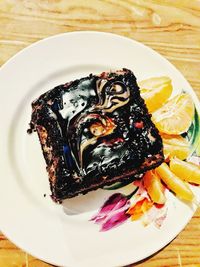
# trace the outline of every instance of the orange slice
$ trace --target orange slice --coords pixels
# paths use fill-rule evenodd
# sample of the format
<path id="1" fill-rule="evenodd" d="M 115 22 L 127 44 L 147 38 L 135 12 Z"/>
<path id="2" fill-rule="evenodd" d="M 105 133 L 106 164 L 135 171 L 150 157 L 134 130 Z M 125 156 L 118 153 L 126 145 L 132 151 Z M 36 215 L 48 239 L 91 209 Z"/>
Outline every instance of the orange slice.
<path id="1" fill-rule="evenodd" d="M 168 77 L 163 76 L 159 77 L 155 77 L 144 80 L 139 82 L 138 84 L 140 88 L 141 95 L 145 102 L 150 113 L 161 107 L 163 104 L 170 96 L 172 92 L 172 88 L 171 79 Z"/>
<path id="2" fill-rule="evenodd" d="M 161 135 L 163 142 L 164 153 L 165 159 L 173 157 L 176 157 L 183 160 L 187 158 L 189 155 L 190 154 L 189 143 L 186 139 L 181 136 L 177 136 Z"/>
<path id="3" fill-rule="evenodd" d="M 159 109 L 153 113 L 153 117 L 152 118 L 159 131 L 163 133 L 175 135 L 178 135 L 184 132 L 186 132 L 191 124 L 192 120 L 194 116 L 194 105 L 192 99 L 190 95 L 185 93 L 176 96 L 171 99 L 163 106 Z"/>
<path id="4" fill-rule="evenodd" d="M 143 178 L 144 186 L 146 189 L 149 195 L 153 202 L 160 204 L 164 204 L 166 200 L 166 198 L 164 194 L 164 187 L 161 182 L 159 176 L 157 175 L 152 171 L 147 171 Z"/>
<path id="5" fill-rule="evenodd" d="M 189 186 L 186 182 L 183 181 L 172 172 L 166 163 L 162 163 L 160 166 L 155 169 L 158 174 L 163 181 L 168 187 L 171 190 L 179 197 L 182 199 L 189 201 L 192 201 L 194 198 L 194 196 Z"/>
<path id="6" fill-rule="evenodd" d="M 172 159 L 171 158 L 170 164 L 170 168 L 173 173 L 174 173 L 183 180 L 193 183 L 198 184 L 200 184 L 200 167 L 192 163 L 183 161 L 176 158 Z"/>

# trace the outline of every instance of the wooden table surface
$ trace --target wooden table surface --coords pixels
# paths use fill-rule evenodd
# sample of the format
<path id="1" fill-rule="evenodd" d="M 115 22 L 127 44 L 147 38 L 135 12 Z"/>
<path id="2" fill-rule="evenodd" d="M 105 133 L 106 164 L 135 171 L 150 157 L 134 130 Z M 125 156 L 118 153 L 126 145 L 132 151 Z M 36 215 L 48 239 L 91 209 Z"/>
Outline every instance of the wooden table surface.
<path id="1" fill-rule="evenodd" d="M 191 84 L 200 98 L 200 0 L 165 0 L 161 1 L 125 0 L 0 0 L 0 65 L 7 61 L 13 55 L 25 47 L 36 41 L 51 35 L 66 32 L 80 30 L 93 30 L 117 33 L 139 41 L 151 47 L 164 56 L 177 67 Z M 194 267 L 200 266 L 200 208 L 185 229 L 171 243 L 158 253 L 134 266 L 155 267 L 189 266 Z M 32 257 L 25 252 L 19 249 L 2 235 L 0 235 L 0 267 L 21 267 L 19 266 L 35 267 L 52 266 Z"/>

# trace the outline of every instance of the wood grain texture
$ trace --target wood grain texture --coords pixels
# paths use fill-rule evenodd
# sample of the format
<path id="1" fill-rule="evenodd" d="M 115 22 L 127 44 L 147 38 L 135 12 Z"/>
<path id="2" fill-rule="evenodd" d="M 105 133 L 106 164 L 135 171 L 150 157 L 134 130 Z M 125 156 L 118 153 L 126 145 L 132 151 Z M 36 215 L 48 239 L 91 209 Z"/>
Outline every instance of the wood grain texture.
<path id="1" fill-rule="evenodd" d="M 32 0 L 0 0 L 0 65 L 7 61 L 11 56 L 30 44 L 38 40 L 54 34 L 78 30 L 93 30 L 117 33 L 142 42 L 156 50 L 174 64 L 183 74 L 195 90 L 200 98 L 200 0 L 164 0 L 160 1 L 150 0 L 146 1 L 142 0 Z M 198 210 L 191 221 L 175 240 L 162 250 L 148 259 L 135 265 L 129 266 L 146 267 L 164 267 L 180 266 L 195 267 L 200 266 L 200 210 Z M 5 267 L 41 267 L 52 266 L 36 259 L 19 249 L 10 242 L 2 235 L 0 235 L 0 266 Z"/>

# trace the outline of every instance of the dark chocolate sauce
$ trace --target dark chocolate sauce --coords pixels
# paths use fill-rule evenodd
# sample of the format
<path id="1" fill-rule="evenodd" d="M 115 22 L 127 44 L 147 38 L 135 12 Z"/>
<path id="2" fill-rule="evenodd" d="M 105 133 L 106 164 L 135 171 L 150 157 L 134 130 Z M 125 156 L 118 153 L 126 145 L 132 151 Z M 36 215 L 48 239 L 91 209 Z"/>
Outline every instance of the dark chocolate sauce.
<path id="1" fill-rule="evenodd" d="M 141 98 L 134 74 L 126 68 L 120 71 L 103 73 L 99 76 L 92 75 L 63 85 L 60 85 L 42 95 L 32 103 L 33 110 L 29 133 L 37 129 L 40 139 L 49 174 L 52 197 L 56 202 L 67 197 L 69 198 L 81 193 L 87 193 L 87 192 L 123 179 L 132 179 L 133 174 L 136 178 L 146 170 L 157 166 L 163 161 L 162 142 L 157 130 L 151 120 L 143 99 Z M 40 138 L 42 134 L 46 138 Z"/>
<path id="2" fill-rule="evenodd" d="M 154 136 L 154 130 L 151 129 L 151 124 L 144 115 L 144 111 L 138 98 L 138 90 L 133 90 L 123 79 L 119 80 L 120 76 L 114 77 L 109 77 L 109 80 L 102 80 L 94 76 L 87 79 L 83 79 L 76 83 L 70 85 L 70 90 L 62 90 L 60 96 L 55 99 L 51 107 L 53 111 L 56 115 L 65 141 L 63 148 L 67 168 L 72 172 L 76 170 L 78 176 L 84 176 L 95 170 L 101 173 L 107 172 L 108 169 L 118 172 L 118 166 L 122 166 L 122 168 L 136 168 L 143 162 L 148 153 L 149 149 L 153 148 L 155 152 L 161 147 L 157 143 L 150 140 L 148 135 Z M 99 135 L 95 136 L 94 133 L 102 133 Z M 92 134 L 91 127 L 95 129 Z M 108 126 L 112 125 L 112 130 Z"/>

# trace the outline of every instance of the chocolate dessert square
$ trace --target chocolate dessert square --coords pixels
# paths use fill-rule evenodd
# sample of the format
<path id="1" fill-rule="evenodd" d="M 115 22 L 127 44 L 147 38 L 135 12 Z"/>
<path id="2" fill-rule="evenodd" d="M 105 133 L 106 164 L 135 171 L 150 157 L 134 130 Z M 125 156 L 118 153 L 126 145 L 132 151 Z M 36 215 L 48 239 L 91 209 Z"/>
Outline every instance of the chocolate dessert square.
<path id="1" fill-rule="evenodd" d="M 130 70 L 125 69 L 113 72 L 104 72 L 99 75 L 92 75 L 58 86 L 42 95 L 32 103 L 32 117 L 30 125 L 32 130 L 36 130 L 38 134 L 46 163 L 49 176 L 52 198 L 56 201 L 73 197 L 81 193 L 84 194 L 90 191 L 116 182 L 135 179 L 139 177 L 146 171 L 160 165 L 163 161 L 162 141 L 157 129 L 153 123 L 143 100 L 140 96 L 139 88 L 134 75 Z"/>

